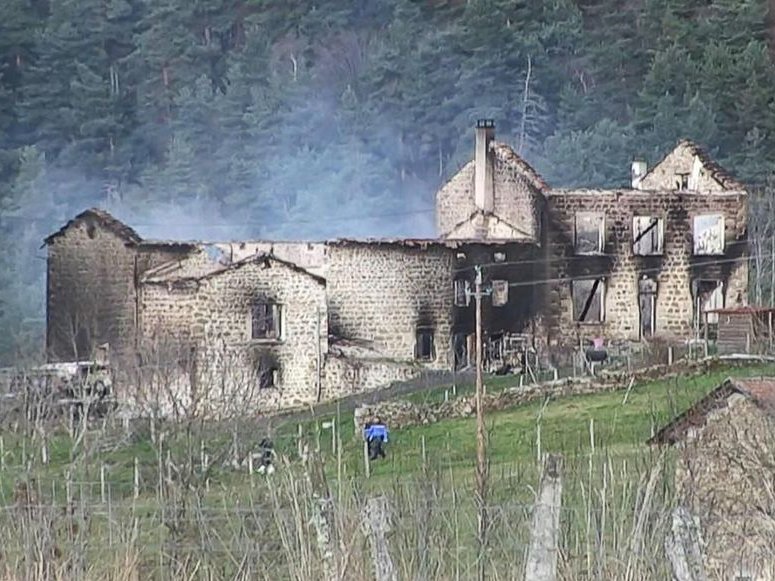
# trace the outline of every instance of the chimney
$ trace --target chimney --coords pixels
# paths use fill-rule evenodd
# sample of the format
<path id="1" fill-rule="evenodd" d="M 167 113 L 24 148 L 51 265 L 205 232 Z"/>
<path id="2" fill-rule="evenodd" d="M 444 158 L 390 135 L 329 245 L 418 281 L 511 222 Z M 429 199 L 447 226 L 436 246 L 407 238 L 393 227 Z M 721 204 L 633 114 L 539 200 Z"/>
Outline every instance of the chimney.
<path id="1" fill-rule="evenodd" d="M 477 120 L 476 129 L 475 162 L 475 203 L 477 208 L 486 212 L 492 212 L 494 207 L 494 154 L 491 147 L 494 137 L 495 125 L 492 119 Z"/>
<path id="2" fill-rule="evenodd" d="M 647 172 L 647 162 L 639 159 L 635 159 L 632 163 L 631 168 L 631 183 L 632 189 L 640 189 L 640 182 Z"/>

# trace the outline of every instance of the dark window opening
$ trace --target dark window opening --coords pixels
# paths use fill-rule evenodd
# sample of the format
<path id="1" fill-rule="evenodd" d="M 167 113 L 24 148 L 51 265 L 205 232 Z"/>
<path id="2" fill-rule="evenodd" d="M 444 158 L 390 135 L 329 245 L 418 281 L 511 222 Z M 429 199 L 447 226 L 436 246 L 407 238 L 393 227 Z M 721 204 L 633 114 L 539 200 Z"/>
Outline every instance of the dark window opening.
<path id="1" fill-rule="evenodd" d="M 689 183 L 689 179 L 690 173 L 676 173 L 675 178 L 675 185 L 677 190 L 688 190 Z"/>
<path id="2" fill-rule="evenodd" d="M 458 307 L 467 307 L 470 303 L 470 281 L 463 279 L 456 279 L 454 282 L 454 305 Z"/>
<path id="3" fill-rule="evenodd" d="M 435 358 L 434 339 L 434 331 L 431 329 L 418 329 L 416 335 L 415 358 L 421 361 L 430 361 Z"/>
<path id="4" fill-rule="evenodd" d="M 279 339 L 281 336 L 281 306 L 277 304 L 266 302 L 256 303 L 252 308 L 251 333 L 251 339 Z"/>
<path id="5" fill-rule="evenodd" d="M 654 280 L 644 277 L 639 282 L 639 302 L 640 324 L 640 330 L 641 338 L 653 336 L 656 331 L 656 310 L 657 284 Z"/>
<path id="6" fill-rule="evenodd" d="M 585 323 L 598 323 L 604 320 L 604 280 L 599 278 L 590 280 L 577 280 L 572 282 L 572 297 L 574 318 L 576 322 Z"/>
<path id="7" fill-rule="evenodd" d="M 86 226 L 87 235 L 90 239 L 94 239 L 96 235 L 96 228 L 94 224 L 90 223 Z"/>
<path id="8" fill-rule="evenodd" d="M 502 280 L 492 280 L 492 303 L 494 307 L 500 307 L 506 305 L 508 302 L 508 294 L 509 288 L 508 281 Z"/>
<path id="9" fill-rule="evenodd" d="M 718 313 L 713 311 L 723 308 L 725 299 L 724 294 L 724 287 L 722 282 L 717 280 L 695 280 L 693 283 L 692 293 L 694 298 L 693 319 L 695 331 L 699 337 L 704 337 L 707 333 L 708 339 L 715 339 L 717 334 L 718 322 Z"/>
<path id="10" fill-rule="evenodd" d="M 646 216 L 636 216 L 633 220 L 633 252 L 637 255 L 653 255 L 662 254 L 663 250 L 664 222 L 661 218 Z"/>
<path id="11" fill-rule="evenodd" d="M 590 213 L 580 213 L 575 215 L 574 244 L 575 254 L 597 254 L 603 252 L 605 231 L 604 224 L 604 217 L 602 214 Z"/>
<path id="12" fill-rule="evenodd" d="M 453 347 L 454 365 L 456 370 L 464 368 L 469 365 L 468 350 L 468 335 L 465 333 L 455 333 L 453 336 Z"/>
<path id="13" fill-rule="evenodd" d="M 261 367 L 257 370 L 257 380 L 259 389 L 271 389 L 277 387 L 278 383 L 278 371 L 275 367 L 269 366 Z"/>

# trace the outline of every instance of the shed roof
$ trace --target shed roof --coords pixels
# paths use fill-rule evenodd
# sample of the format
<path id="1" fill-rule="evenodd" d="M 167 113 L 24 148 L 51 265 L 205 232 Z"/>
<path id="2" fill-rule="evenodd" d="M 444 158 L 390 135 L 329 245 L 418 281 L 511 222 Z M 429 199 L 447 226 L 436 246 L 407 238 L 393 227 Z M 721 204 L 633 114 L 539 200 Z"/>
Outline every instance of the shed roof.
<path id="1" fill-rule="evenodd" d="M 728 378 L 723 383 L 699 400 L 683 413 L 677 416 L 648 440 L 648 444 L 673 444 L 685 438 L 690 429 L 705 425 L 708 415 L 712 412 L 727 406 L 728 398 L 734 394 L 740 394 L 750 399 L 768 413 L 775 414 L 775 377 L 763 377 L 759 378 L 739 379 Z"/>
<path id="2" fill-rule="evenodd" d="M 142 241 L 141 236 L 133 229 L 113 216 L 107 211 L 97 208 L 91 208 L 82 212 L 70 220 L 58 230 L 47 237 L 44 241 L 44 245 L 50 244 L 55 239 L 65 234 L 67 230 L 76 224 L 85 220 L 90 219 L 94 220 L 101 225 L 107 230 L 112 232 L 129 243 L 138 243 Z"/>

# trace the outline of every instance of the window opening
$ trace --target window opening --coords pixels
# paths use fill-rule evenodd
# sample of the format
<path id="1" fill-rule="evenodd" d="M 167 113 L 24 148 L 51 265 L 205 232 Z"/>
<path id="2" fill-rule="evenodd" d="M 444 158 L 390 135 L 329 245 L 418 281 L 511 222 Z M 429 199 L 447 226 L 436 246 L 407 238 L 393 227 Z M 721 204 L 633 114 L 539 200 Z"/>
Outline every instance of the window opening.
<path id="1" fill-rule="evenodd" d="M 662 254 L 663 248 L 664 223 L 661 218 L 648 216 L 637 216 L 633 218 L 633 252 L 637 255 L 653 255 Z"/>
<path id="2" fill-rule="evenodd" d="M 260 302 L 253 305 L 251 316 L 251 339 L 279 339 L 281 336 L 281 306 L 277 304 L 269 302 Z"/>
<path id="3" fill-rule="evenodd" d="M 602 253 L 604 246 L 604 217 L 602 214 L 580 213 L 575 215 L 574 247 L 576 254 L 591 254 Z"/>
<path id="4" fill-rule="evenodd" d="M 416 335 L 415 358 L 422 361 L 430 361 L 435 358 L 434 339 L 434 333 L 433 329 L 422 328 L 417 330 Z"/>
<path id="5" fill-rule="evenodd" d="M 508 296 L 509 288 L 508 281 L 502 280 L 492 280 L 492 303 L 494 307 L 500 307 L 506 305 L 508 301 Z"/>
<path id="6" fill-rule="evenodd" d="M 258 385 L 259 389 L 269 389 L 277 387 L 278 383 L 278 369 L 271 367 L 260 367 L 258 370 Z"/>
<path id="7" fill-rule="evenodd" d="M 454 305 L 460 307 L 467 307 L 470 303 L 470 281 L 463 279 L 456 279 L 454 282 Z"/>
<path id="8" fill-rule="evenodd" d="M 688 190 L 690 173 L 675 173 L 675 186 L 676 190 Z"/>
<path id="9" fill-rule="evenodd" d="M 469 365 L 468 354 L 468 335 L 462 332 L 453 334 L 453 344 L 454 364 L 456 370 L 464 368 Z"/>
<path id="10" fill-rule="evenodd" d="M 699 255 L 708 255 L 723 254 L 724 250 L 724 223 L 723 216 L 718 214 L 712 215 L 703 215 L 694 217 L 693 239 L 694 249 L 694 254 Z"/>
<path id="11" fill-rule="evenodd" d="M 707 322 L 709 333 L 715 337 L 715 332 L 718 322 L 718 313 L 708 312 L 724 308 L 724 291 L 723 282 L 716 280 L 696 280 L 693 286 L 695 328 L 698 334 L 704 335 L 704 326 Z"/>
<path id="12" fill-rule="evenodd" d="M 641 337 L 649 337 L 655 335 L 656 325 L 656 310 L 657 284 L 654 280 L 644 277 L 639 282 L 639 301 L 640 323 L 640 331 Z"/>
<path id="13" fill-rule="evenodd" d="M 577 322 L 584 323 L 595 323 L 603 321 L 604 311 L 604 282 L 602 278 L 588 280 L 576 280 L 572 282 L 572 293 L 574 317 Z"/>

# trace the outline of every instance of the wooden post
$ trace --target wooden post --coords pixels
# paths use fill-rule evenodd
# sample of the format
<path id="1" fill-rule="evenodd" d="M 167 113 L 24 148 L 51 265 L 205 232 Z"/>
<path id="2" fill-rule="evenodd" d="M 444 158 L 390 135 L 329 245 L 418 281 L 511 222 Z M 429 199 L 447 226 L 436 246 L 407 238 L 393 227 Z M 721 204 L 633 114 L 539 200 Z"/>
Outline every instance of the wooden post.
<path id="1" fill-rule="evenodd" d="M 368 443 L 364 438 L 363 443 L 363 449 L 364 465 L 366 478 L 370 478 L 370 463 L 368 445 Z"/>
<path id="2" fill-rule="evenodd" d="M 590 442 L 591 452 L 594 453 L 595 449 L 594 425 L 594 418 L 590 418 L 589 425 L 589 432 Z"/>
<path id="3" fill-rule="evenodd" d="M 674 581 L 706 581 L 707 577 L 704 570 L 703 555 L 700 544 L 698 524 L 685 507 L 679 506 L 672 512 L 672 526 L 665 538 L 665 553 L 671 565 Z"/>
<path id="4" fill-rule="evenodd" d="M 545 461 L 533 512 L 531 535 L 524 581 L 555 581 L 557 573 L 557 564 L 562 488 L 562 455 L 548 455 Z"/>
<path id="5" fill-rule="evenodd" d="M 482 321 L 482 276 L 481 267 L 477 265 L 475 285 L 476 327 L 476 439 L 477 444 L 476 467 L 476 492 L 475 496 L 478 514 L 477 533 L 478 550 L 477 561 L 477 577 L 478 581 L 484 581 L 486 568 L 487 520 L 487 482 L 488 476 L 485 423 L 483 404 L 483 392 Z"/>
<path id="6" fill-rule="evenodd" d="M 672 346 L 668 346 L 668 364 L 670 367 L 673 363 L 673 348 Z"/>
<path id="7" fill-rule="evenodd" d="M 390 554 L 387 539 L 387 535 L 391 530 L 389 519 L 390 515 L 390 506 L 386 497 L 382 496 L 368 499 L 363 511 L 363 526 L 371 548 L 373 566 L 376 581 L 398 581 L 398 574 Z"/>
<path id="8" fill-rule="evenodd" d="M 317 351 L 316 356 L 316 370 L 317 392 L 317 403 L 321 402 L 322 398 L 322 358 L 321 335 L 321 312 L 318 306 L 316 317 L 316 347 Z"/>
<path id="9" fill-rule="evenodd" d="M 253 453 L 251 451 L 248 455 L 248 469 L 251 488 L 254 487 L 255 484 L 253 476 L 254 474 Z"/>
<path id="10" fill-rule="evenodd" d="M 139 486 L 140 484 L 139 465 L 138 459 L 135 455 L 134 460 L 134 479 L 133 496 L 136 500 L 139 496 Z"/>
<path id="11" fill-rule="evenodd" d="M 104 505 L 106 502 L 106 480 L 105 476 L 106 468 L 103 463 L 100 468 L 100 493 L 101 501 Z"/>
<path id="12" fill-rule="evenodd" d="M 297 424 L 297 446 L 298 456 L 301 458 L 303 454 L 303 429 L 302 424 Z"/>

